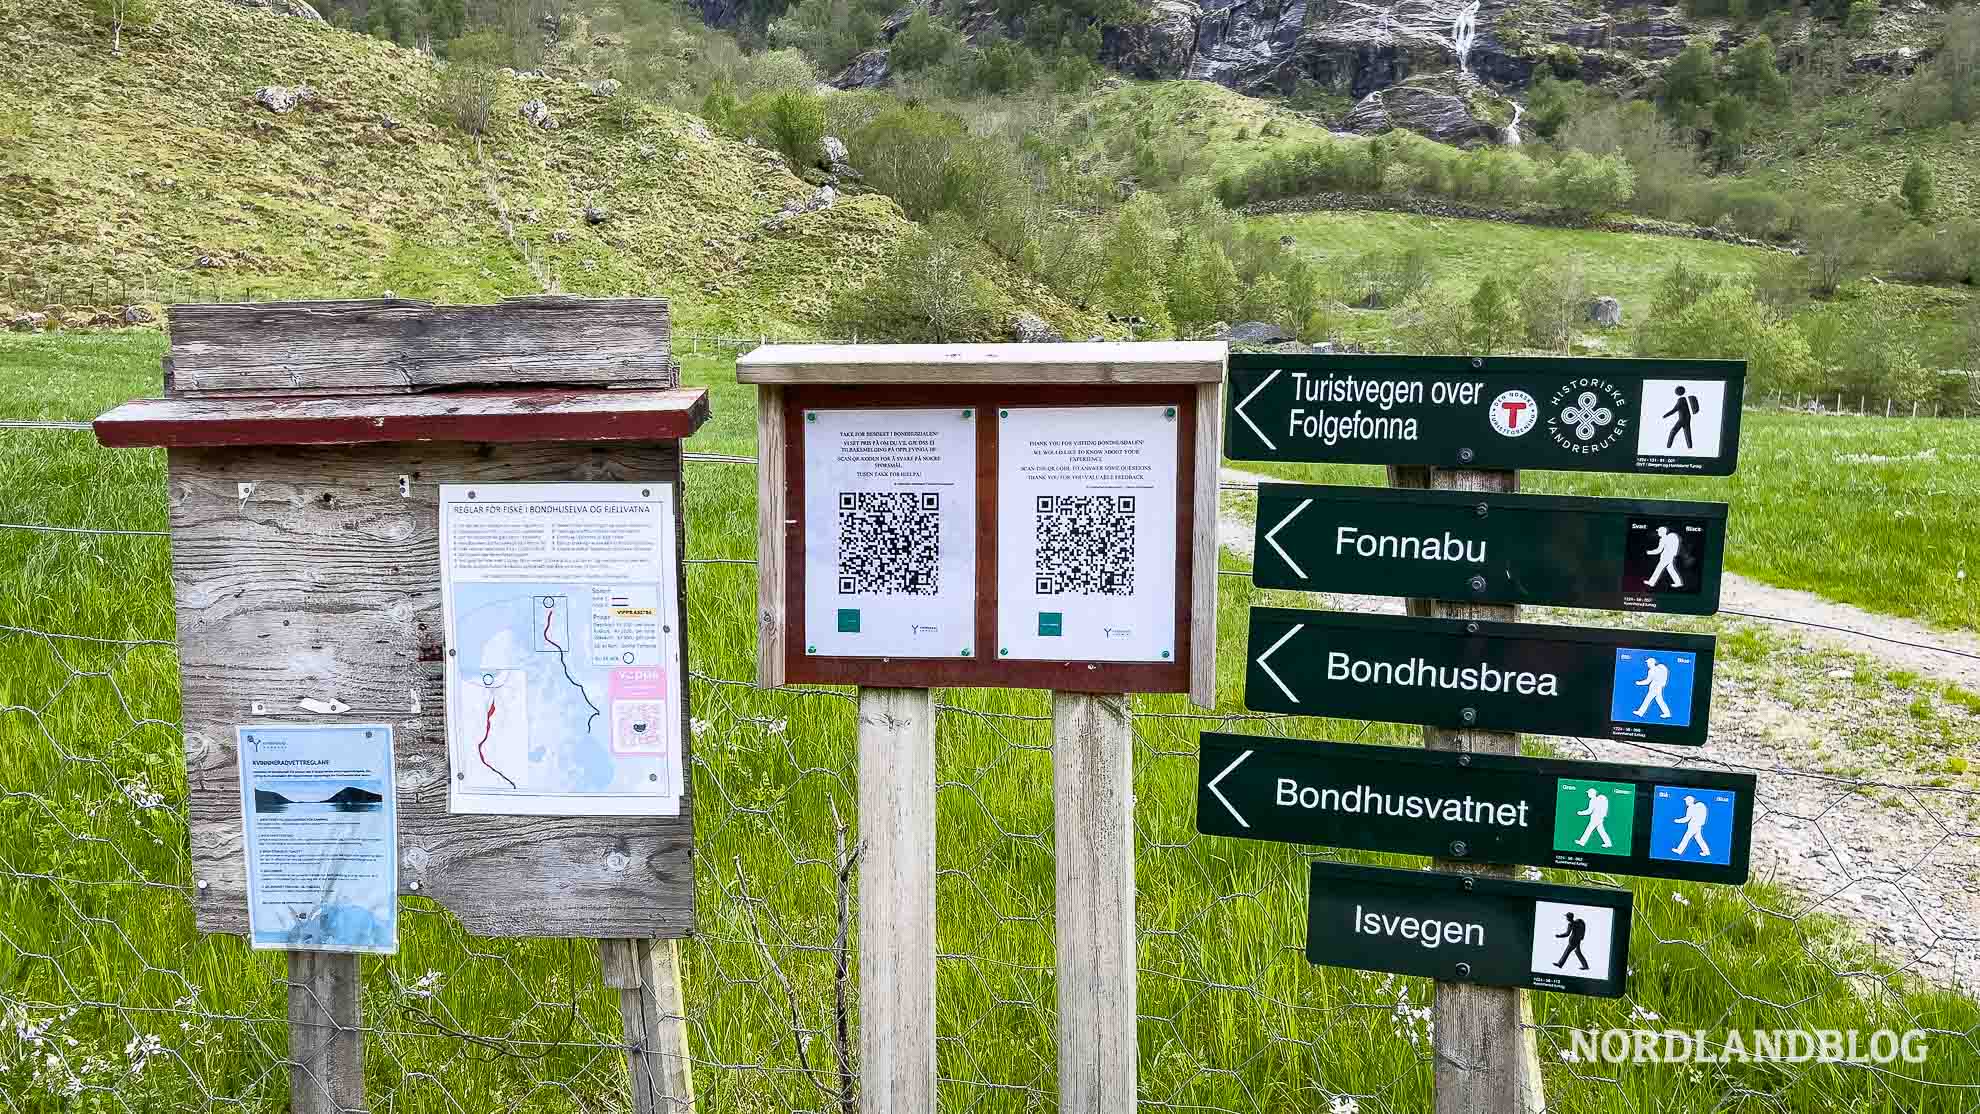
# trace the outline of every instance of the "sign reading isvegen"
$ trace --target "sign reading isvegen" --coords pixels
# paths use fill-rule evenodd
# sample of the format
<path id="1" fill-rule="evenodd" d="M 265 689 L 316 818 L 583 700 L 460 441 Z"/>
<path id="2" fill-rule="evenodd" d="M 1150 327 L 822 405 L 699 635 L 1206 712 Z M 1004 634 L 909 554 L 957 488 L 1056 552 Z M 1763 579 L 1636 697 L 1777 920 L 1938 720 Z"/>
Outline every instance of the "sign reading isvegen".
<path id="1" fill-rule="evenodd" d="M 1728 475 L 1735 469 L 1745 365 L 1740 361 L 1677 361 L 1518 357 L 1431 357 L 1235 354 L 1230 359 L 1226 455 L 1235 460 L 1385 464 Z"/>

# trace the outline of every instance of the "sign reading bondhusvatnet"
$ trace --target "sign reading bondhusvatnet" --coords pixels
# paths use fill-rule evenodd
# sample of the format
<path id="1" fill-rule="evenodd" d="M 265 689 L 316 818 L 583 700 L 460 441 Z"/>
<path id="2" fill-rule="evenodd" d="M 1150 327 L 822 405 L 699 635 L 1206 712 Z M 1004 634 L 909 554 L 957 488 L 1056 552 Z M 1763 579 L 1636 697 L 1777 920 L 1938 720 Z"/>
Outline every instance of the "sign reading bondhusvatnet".
<path id="1" fill-rule="evenodd" d="M 1734 884 L 1746 881 L 1756 778 L 1752 774 L 1269 738 L 1206 732 L 1201 736 L 1196 830 L 1211 835 L 1461 859 Z"/>
<path id="2" fill-rule="evenodd" d="M 680 650 L 674 485 L 672 483 L 440 484 L 440 535 L 451 812 L 591 816 L 678 816 L 684 789 L 681 730 L 684 676 Z"/>
<path id="3" fill-rule="evenodd" d="M 1620 739 L 1659 744 L 1702 745 L 1707 737 L 1715 639 L 1702 635 L 1254 607 L 1251 614 L 1244 704 L 1252 710 L 1432 725 Z"/>
<path id="4" fill-rule="evenodd" d="M 1617 997 L 1625 992 L 1632 899 L 1629 891 L 1540 884 L 1467 874 L 1396 870 L 1315 861 L 1311 866 L 1307 958 L 1317 964 L 1431 977 L 1438 980 Z"/>
<path id="5" fill-rule="evenodd" d="M 1225 455 L 1239 461 L 1357 463 L 1477 468 L 1679 473 L 1730 475 L 1736 465 L 1745 362 L 1531 357 L 1441 357 L 1232 354 Z"/>
<path id="6" fill-rule="evenodd" d="M 807 655 L 856 657 L 957 658 L 973 653 L 976 544 L 976 410 L 970 406 L 935 409 L 805 409 L 804 414 L 804 650 Z"/>
<path id="7" fill-rule="evenodd" d="M 1177 625 L 1178 408 L 1167 405 L 1005 408 L 999 409 L 997 630 L 999 659 L 1158 662 L 1175 660 Z"/>

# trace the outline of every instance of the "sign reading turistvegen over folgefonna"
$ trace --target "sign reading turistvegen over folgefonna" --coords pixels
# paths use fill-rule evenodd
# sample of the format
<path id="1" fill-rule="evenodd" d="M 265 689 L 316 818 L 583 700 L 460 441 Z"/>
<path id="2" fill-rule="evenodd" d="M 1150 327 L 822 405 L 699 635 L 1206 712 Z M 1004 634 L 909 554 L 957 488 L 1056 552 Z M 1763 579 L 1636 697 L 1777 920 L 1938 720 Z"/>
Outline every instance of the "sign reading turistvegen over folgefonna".
<path id="1" fill-rule="evenodd" d="M 1232 460 L 1729 475 L 1735 470 L 1745 367 L 1744 361 L 1234 354 L 1230 358 L 1225 454 Z"/>

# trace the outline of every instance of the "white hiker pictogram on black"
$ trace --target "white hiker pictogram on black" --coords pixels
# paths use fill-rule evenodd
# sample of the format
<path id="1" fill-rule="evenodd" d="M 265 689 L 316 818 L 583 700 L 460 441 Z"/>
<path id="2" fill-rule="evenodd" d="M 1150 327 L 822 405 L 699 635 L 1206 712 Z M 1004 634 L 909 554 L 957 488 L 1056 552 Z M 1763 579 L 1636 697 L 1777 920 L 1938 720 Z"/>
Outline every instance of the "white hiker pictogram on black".
<path id="1" fill-rule="evenodd" d="M 1655 587 L 1661 577 L 1668 575 L 1671 588 L 1683 588 L 1683 581 L 1676 568 L 1676 562 L 1681 552 L 1682 540 L 1679 534 L 1665 526 L 1660 525 L 1655 528 L 1659 539 L 1645 555 L 1659 558 L 1651 574 L 1644 582 L 1647 587 Z"/>
<path id="2" fill-rule="evenodd" d="M 1687 847 L 1695 843 L 1700 857 L 1709 858 L 1712 853 L 1704 837 L 1704 829 L 1710 819 L 1709 805 L 1688 794 L 1684 798 L 1686 808 L 1683 815 L 1674 821 L 1684 828 L 1684 834 L 1672 852 L 1673 855 L 1683 855 Z"/>
<path id="3" fill-rule="evenodd" d="M 1659 709 L 1659 718 L 1671 719 L 1672 713 L 1664 697 L 1664 691 L 1669 680 L 1669 668 L 1653 656 L 1645 658 L 1645 676 L 1634 684 L 1638 687 L 1645 687 L 1647 691 L 1642 701 L 1633 713 L 1636 718 L 1644 718 L 1653 704 Z"/>
<path id="4" fill-rule="evenodd" d="M 1569 942 L 1558 960 L 1553 963 L 1556 968 L 1565 969 L 1565 964 L 1571 955 L 1579 961 L 1581 971 L 1586 971 L 1591 969 L 1581 946 L 1588 930 L 1587 922 L 1571 912 L 1565 912 L 1566 926 L 1562 932 L 1554 936 L 1555 939 L 1565 939 Z"/>
<path id="5" fill-rule="evenodd" d="M 1671 410 L 1664 413 L 1661 417 L 1676 419 L 1670 428 L 1666 443 L 1666 448 L 1673 447 L 1677 438 L 1682 433 L 1688 450 L 1694 448 L 1692 429 L 1692 418 L 1701 410 L 1701 405 L 1696 397 L 1687 394 L 1683 385 L 1675 388 L 1676 398 Z"/>
<path id="6" fill-rule="evenodd" d="M 1588 824 L 1579 838 L 1575 841 L 1577 846 L 1586 846 L 1591 836 L 1599 836 L 1603 848 L 1614 846 L 1606 829 L 1606 821 L 1611 803 L 1608 797 L 1595 788 L 1588 788 L 1587 792 L 1587 807 L 1574 815 L 1578 817 L 1588 817 Z"/>

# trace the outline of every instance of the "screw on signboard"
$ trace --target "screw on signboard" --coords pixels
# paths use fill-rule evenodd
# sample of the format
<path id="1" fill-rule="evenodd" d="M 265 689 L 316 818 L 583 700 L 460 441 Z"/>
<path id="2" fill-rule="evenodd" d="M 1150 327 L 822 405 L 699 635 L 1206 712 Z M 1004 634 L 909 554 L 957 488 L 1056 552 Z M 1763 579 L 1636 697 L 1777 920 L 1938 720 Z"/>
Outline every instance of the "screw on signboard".
<path id="1" fill-rule="evenodd" d="M 1479 628 L 1477 622 L 1473 621 L 1466 623 L 1466 632 L 1472 634 L 1478 633 Z"/>
<path id="2" fill-rule="evenodd" d="M 1458 962 L 1455 968 L 1455 977 L 1459 979 L 1465 979 L 1469 977 L 1471 972 L 1471 968 L 1470 964 L 1463 962 Z"/>
<path id="3" fill-rule="evenodd" d="M 1480 357 L 1473 357 L 1470 362 L 1472 367 L 1475 369 L 1479 369 L 1483 367 L 1483 359 Z"/>
<path id="4" fill-rule="evenodd" d="M 1478 517 L 1487 517 L 1489 513 L 1489 506 L 1485 503 L 1481 502 L 1475 505 L 1475 512 Z"/>
<path id="5" fill-rule="evenodd" d="M 1469 893 L 1475 889 L 1475 881 L 1471 878 L 1467 877 L 1462 880 L 1462 888 Z"/>
<path id="6" fill-rule="evenodd" d="M 1487 582 L 1485 577 L 1481 575 L 1474 575 L 1469 582 L 1471 589 L 1475 592 L 1481 592 L 1487 589 Z"/>
<path id="7" fill-rule="evenodd" d="M 1464 857 L 1468 852 L 1468 846 L 1465 841 L 1459 840 L 1454 840 L 1450 845 L 1450 853 L 1452 857 Z"/>
<path id="8" fill-rule="evenodd" d="M 1474 450 L 1468 447 L 1460 448 L 1457 455 L 1460 463 L 1467 464 L 1471 463 L 1475 457 Z"/>
<path id="9" fill-rule="evenodd" d="M 1459 764 L 1462 766 L 1469 766 L 1471 763 L 1471 756 L 1468 754 L 1461 754 L 1458 759 Z"/>
<path id="10" fill-rule="evenodd" d="M 1473 708 L 1468 707 L 1461 710 L 1461 718 L 1464 723 L 1468 725 L 1476 723 L 1477 719 L 1477 711 Z"/>

